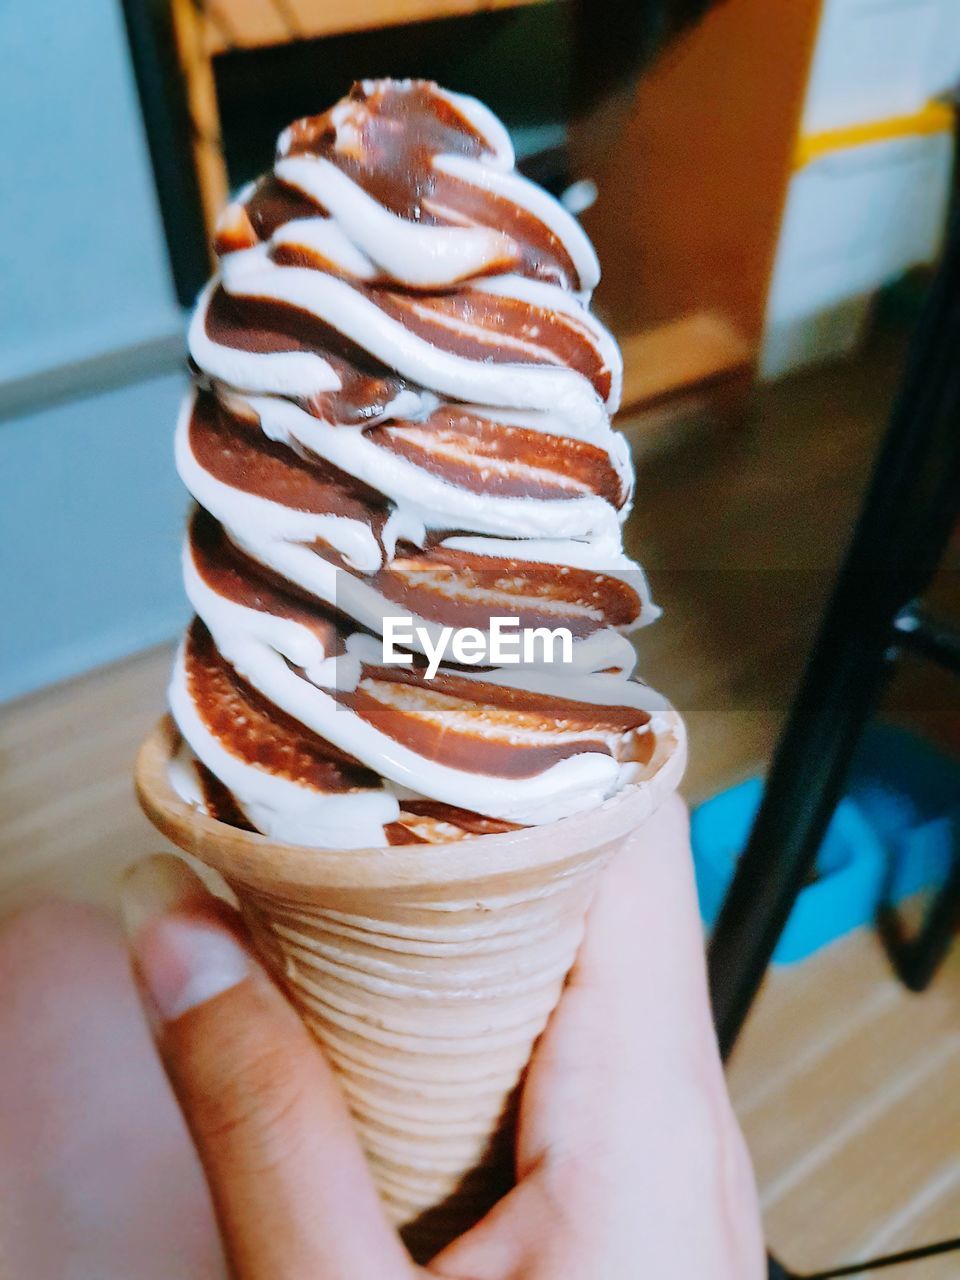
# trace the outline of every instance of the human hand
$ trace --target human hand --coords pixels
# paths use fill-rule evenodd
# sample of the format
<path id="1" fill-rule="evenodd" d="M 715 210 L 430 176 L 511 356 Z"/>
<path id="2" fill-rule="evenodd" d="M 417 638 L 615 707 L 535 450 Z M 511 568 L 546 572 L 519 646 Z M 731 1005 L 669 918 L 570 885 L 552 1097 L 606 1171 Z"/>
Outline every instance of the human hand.
<path id="1" fill-rule="evenodd" d="M 524 1085 L 518 1125 L 515 1187 L 481 1222 L 421 1269 L 414 1265 L 385 1218 L 340 1091 L 324 1057 L 287 1001 L 251 955 L 238 915 L 208 893 L 181 861 L 166 857 L 151 858 L 130 871 L 123 900 L 136 973 L 159 1050 L 207 1174 L 227 1255 L 237 1280 L 427 1280 L 760 1280 L 765 1271 L 756 1195 L 747 1152 L 729 1103 L 710 1018 L 685 813 L 674 800 L 651 819 L 644 853 L 616 859 L 602 874 L 580 952 L 558 1007 L 537 1047 Z"/>

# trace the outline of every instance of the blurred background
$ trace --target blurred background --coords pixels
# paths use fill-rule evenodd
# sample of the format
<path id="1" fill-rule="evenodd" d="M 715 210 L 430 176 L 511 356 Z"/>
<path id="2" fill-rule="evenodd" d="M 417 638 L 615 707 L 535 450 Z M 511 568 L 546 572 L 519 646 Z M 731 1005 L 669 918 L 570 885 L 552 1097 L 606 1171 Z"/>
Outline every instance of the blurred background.
<path id="1" fill-rule="evenodd" d="M 35 0 L 0 7 L 5 194 L 0 204 L 0 468 L 9 480 L 0 519 L 7 564 L 0 648 L 0 915 L 52 892 L 107 901 L 119 867 L 158 841 L 136 810 L 128 780 L 135 746 L 161 710 L 174 637 L 187 618 L 178 558 L 186 498 L 172 467 L 172 429 L 185 381 L 185 314 L 210 269 L 209 228 L 229 192 L 268 166 L 277 134 L 292 118 L 320 111 L 366 75 L 425 76 L 487 100 L 512 130 L 522 168 L 581 215 L 605 268 L 595 305 L 622 343 L 627 374 L 619 425 L 634 450 L 639 480 L 627 547 L 647 568 L 665 619 L 639 637 L 640 670 L 688 715 L 701 906 L 712 922 L 755 813 L 761 785 L 858 511 L 940 256 L 955 184 L 955 86 L 960 79 L 960 3 L 947 0 L 354 0 L 89 0 L 82 6 Z M 916 919 L 957 860 L 960 735 L 956 675 L 907 655 L 887 683 L 853 765 L 845 799 L 780 952 L 731 1071 L 734 1093 L 759 1172 L 771 1243 L 806 1270 L 960 1233 L 960 969 L 954 949 L 922 1003 L 902 991 L 871 928 L 883 880 Z M 960 551 L 952 539 L 929 592 L 939 619 L 960 619 Z M 915 1263 L 920 1279 L 960 1275 L 955 1255 Z"/>

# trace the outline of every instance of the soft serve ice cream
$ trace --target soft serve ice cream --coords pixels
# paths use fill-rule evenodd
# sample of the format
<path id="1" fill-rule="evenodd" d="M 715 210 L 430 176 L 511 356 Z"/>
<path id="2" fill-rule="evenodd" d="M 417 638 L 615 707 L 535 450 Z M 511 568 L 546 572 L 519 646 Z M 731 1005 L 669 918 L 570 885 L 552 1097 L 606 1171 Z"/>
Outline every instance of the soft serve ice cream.
<path id="1" fill-rule="evenodd" d="M 365 81 L 326 114 L 296 122 L 280 137 L 275 167 L 228 206 L 218 228 L 219 271 L 200 297 L 188 338 L 195 377 L 177 428 L 177 468 L 197 504 L 184 551 L 184 579 L 196 615 L 178 655 L 169 700 L 185 745 L 173 765 L 178 791 L 211 815 L 286 842 L 339 848 L 444 841 L 549 822 L 589 808 L 656 771 L 659 739 L 678 723 L 665 701 L 631 676 L 635 656 L 628 634 L 655 616 L 641 571 L 622 550 L 621 526 L 631 499 L 632 471 L 624 441 L 609 425 L 619 397 L 621 368 L 617 344 L 587 308 L 599 274 L 595 254 L 579 225 L 550 196 L 518 174 L 506 130 L 481 104 L 424 82 Z M 525 627 L 565 627 L 574 639 L 570 664 L 472 668 L 445 663 L 431 680 L 420 653 L 446 626 L 489 630 L 491 617 L 514 617 Z M 384 619 L 401 614 L 426 641 L 407 666 L 384 663 Z"/>

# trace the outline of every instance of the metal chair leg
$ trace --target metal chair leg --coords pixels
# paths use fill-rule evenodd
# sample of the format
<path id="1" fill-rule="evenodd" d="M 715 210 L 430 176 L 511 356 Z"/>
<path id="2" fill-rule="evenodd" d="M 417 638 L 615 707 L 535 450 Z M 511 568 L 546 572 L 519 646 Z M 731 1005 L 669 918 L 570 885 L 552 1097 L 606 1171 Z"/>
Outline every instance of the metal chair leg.
<path id="1" fill-rule="evenodd" d="M 878 918 L 878 927 L 889 958 L 898 976 L 907 988 L 914 992 L 922 992 L 927 988 L 946 956 L 960 928 L 960 858 L 956 858 L 947 882 L 938 891 L 929 907 L 919 931 L 912 937 L 907 937 L 900 914 L 893 904 L 884 904 Z"/>
<path id="2" fill-rule="evenodd" d="M 896 619 L 929 585 L 956 520 L 960 498 L 960 285 L 960 205 L 954 211 L 944 260 L 912 344 L 908 367 L 857 526 L 773 762 L 760 811 L 713 934 L 710 950 L 711 989 L 721 1049 L 726 1057 L 732 1049 L 797 896 L 806 879 L 843 788 L 849 761 L 885 678 Z"/>

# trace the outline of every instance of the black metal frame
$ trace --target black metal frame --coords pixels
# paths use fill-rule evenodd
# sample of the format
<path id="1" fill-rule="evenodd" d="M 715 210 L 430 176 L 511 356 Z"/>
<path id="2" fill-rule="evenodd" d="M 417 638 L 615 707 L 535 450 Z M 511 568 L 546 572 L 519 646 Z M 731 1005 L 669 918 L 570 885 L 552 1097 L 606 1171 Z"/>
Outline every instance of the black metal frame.
<path id="1" fill-rule="evenodd" d="M 946 256 L 915 338 L 907 372 L 858 524 L 770 770 L 762 806 L 716 926 L 710 948 L 712 997 L 723 1055 L 731 1052 L 790 912 L 810 870 L 845 781 L 849 761 L 904 634 L 905 613 L 930 584 L 957 518 L 960 490 L 960 218 L 955 213 Z M 928 653 L 943 646 L 944 627 L 922 631 Z M 945 646 L 954 653 L 955 639 Z"/>
<path id="2" fill-rule="evenodd" d="M 191 307 L 211 271 L 200 187 L 192 156 L 192 143 L 195 126 L 189 108 L 185 80 L 178 56 L 170 0 L 121 0 L 151 158 L 153 173 L 167 244 L 175 292 L 182 307 Z"/>
<path id="3" fill-rule="evenodd" d="M 899 1266 L 937 1256 L 960 1249 L 960 1237 L 873 1259 L 865 1262 L 847 1265 L 809 1275 L 802 1275 L 786 1271 L 780 1263 L 771 1258 L 769 1263 L 768 1280 L 839 1280 L 843 1277 L 860 1275 L 867 1271 L 879 1270 Z"/>
<path id="4" fill-rule="evenodd" d="M 712 1000 L 723 1057 L 732 1051 L 794 903 L 814 865 L 816 855 L 844 787 L 850 759 L 895 660 L 906 648 L 956 672 L 960 667 L 960 636 L 927 616 L 915 603 L 931 584 L 960 512 L 960 199 L 951 214 L 944 257 L 914 339 L 901 388 L 852 539 L 771 766 L 761 807 L 714 931 L 709 952 Z M 949 946 L 960 905 L 960 867 L 955 867 L 916 937 L 906 941 L 893 907 L 881 911 L 881 932 L 897 972 L 912 990 L 926 986 Z M 807 1280 L 823 1280 L 901 1264 L 960 1248 L 959 1239 L 824 1272 Z M 772 1259 L 770 1277 L 794 1278 Z"/>
<path id="5" fill-rule="evenodd" d="M 921 992 L 928 987 L 948 952 L 960 927 L 960 858 L 952 866 L 946 882 L 930 904 L 920 928 L 913 937 L 909 935 L 895 906 L 890 903 L 883 904 L 878 915 L 878 929 L 893 968 L 904 985 L 913 992 Z"/>

